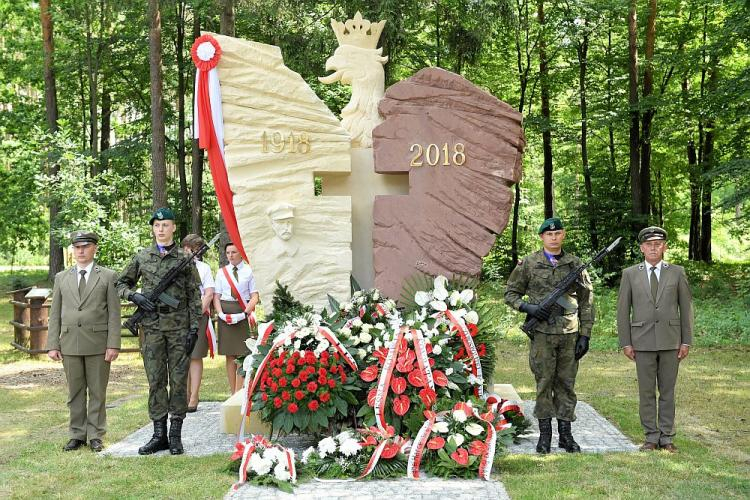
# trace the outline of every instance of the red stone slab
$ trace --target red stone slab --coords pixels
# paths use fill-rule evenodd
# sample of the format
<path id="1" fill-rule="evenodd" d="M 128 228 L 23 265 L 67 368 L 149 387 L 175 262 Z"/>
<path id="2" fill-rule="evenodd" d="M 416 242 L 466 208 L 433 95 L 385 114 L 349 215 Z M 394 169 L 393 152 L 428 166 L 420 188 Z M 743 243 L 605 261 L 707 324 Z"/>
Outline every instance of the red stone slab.
<path id="1" fill-rule="evenodd" d="M 460 76 L 438 68 L 427 68 L 389 88 L 378 108 L 386 120 L 373 130 L 375 169 L 378 173 L 409 173 L 410 195 L 375 197 L 373 228 L 375 283 L 387 296 L 400 298 L 403 280 L 418 271 L 433 275 L 480 274 L 483 257 L 490 251 L 496 237 L 507 225 L 513 202 L 512 185 L 520 180 L 522 155 L 525 145 L 521 113 Z M 458 143 L 464 144 L 465 159 L 462 165 L 456 165 L 462 158 L 454 155 Z M 419 148 L 413 144 L 420 144 L 425 152 L 418 158 Z M 419 162 L 421 157 L 422 166 L 410 166 L 413 161 Z M 447 161 L 444 148 L 448 148 Z"/>

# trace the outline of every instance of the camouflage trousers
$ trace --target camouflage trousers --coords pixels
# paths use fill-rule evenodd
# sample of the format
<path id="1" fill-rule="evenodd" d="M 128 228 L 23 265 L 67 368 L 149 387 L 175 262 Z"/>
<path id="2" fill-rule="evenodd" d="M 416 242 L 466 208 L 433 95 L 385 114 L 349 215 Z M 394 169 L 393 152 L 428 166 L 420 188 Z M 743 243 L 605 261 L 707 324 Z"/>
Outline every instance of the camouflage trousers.
<path id="1" fill-rule="evenodd" d="M 146 328 L 142 348 L 142 353 L 144 366 L 149 385 L 149 392 L 148 407 L 150 420 L 159 420 L 171 413 L 173 417 L 184 417 L 187 410 L 187 381 L 189 358 L 184 349 L 184 338 L 186 334 L 185 329 L 166 331 Z"/>
<path id="2" fill-rule="evenodd" d="M 537 419 L 556 418 L 560 420 L 574 421 L 577 398 L 574 388 L 578 367 L 578 362 L 575 357 L 576 334 L 546 334 L 536 331 L 530 347 L 529 363 L 536 380 L 536 402 L 534 415 Z"/>

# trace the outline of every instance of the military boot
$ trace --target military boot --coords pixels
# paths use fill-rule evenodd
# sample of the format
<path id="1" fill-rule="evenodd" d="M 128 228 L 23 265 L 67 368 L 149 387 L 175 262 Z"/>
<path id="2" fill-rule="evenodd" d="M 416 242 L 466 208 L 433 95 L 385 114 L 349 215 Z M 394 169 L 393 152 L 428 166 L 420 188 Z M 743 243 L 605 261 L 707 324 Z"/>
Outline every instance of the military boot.
<path id="1" fill-rule="evenodd" d="M 176 455 L 183 454 L 184 451 L 181 439 L 181 431 L 183 422 L 183 418 L 179 417 L 172 417 L 169 432 L 169 450 L 172 455 Z"/>
<path id="2" fill-rule="evenodd" d="M 544 454 L 550 453 L 551 445 L 552 429 L 551 418 L 547 418 L 543 419 L 538 420 L 540 432 L 540 436 L 536 448 L 537 453 Z"/>
<path id="3" fill-rule="evenodd" d="M 571 423 L 572 422 L 558 419 L 559 447 L 565 449 L 569 453 L 576 453 L 581 452 L 580 446 L 576 442 L 573 437 L 571 431 Z"/>
<path id="4" fill-rule="evenodd" d="M 139 455 L 149 455 L 161 450 L 165 450 L 169 448 L 169 443 L 167 437 L 167 418 L 165 415 L 162 419 L 153 421 L 154 428 L 154 432 L 152 437 L 148 443 L 147 443 L 138 450 Z"/>

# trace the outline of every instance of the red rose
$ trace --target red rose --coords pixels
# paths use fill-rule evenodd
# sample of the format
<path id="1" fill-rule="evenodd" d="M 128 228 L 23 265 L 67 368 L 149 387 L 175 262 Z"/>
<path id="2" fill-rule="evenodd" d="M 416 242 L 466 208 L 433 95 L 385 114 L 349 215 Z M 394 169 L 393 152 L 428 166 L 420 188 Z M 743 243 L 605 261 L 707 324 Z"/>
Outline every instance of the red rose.
<path id="1" fill-rule="evenodd" d="M 282 406 L 282 402 L 281 398 L 277 397 L 275 397 L 273 403 L 275 408 L 279 408 Z"/>
<path id="2" fill-rule="evenodd" d="M 308 365 L 312 365 L 316 363 L 316 358 L 314 354 L 310 351 L 306 351 L 305 357 L 305 361 Z"/>
<path id="3" fill-rule="evenodd" d="M 410 384 L 415 387 L 423 387 L 425 384 L 424 379 L 419 369 L 414 369 L 407 375 L 407 379 Z"/>
<path id="4" fill-rule="evenodd" d="M 292 358 L 294 359 L 298 359 L 300 355 L 299 351 L 294 351 L 292 354 Z"/>
<path id="5" fill-rule="evenodd" d="M 293 414 L 297 412 L 298 410 L 299 409 L 297 404 L 296 403 L 292 403 L 288 405 L 287 410 L 290 414 Z"/>
<path id="6" fill-rule="evenodd" d="M 466 449 L 462 448 L 458 448 L 455 452 L 451 453 L 450 457 L 459 464 L 463 466 L 467 465 L 469 455 Z"/>
<path id="7" fill-rule="evenodd" d="M 301 385 L 301 382 L 298 378 L 294 378 L 291 383 L 292 387 L 297 388 Z"/>
<path id="8" fill-rule="evenodd" d="M 321 402 L 326 403 L 330 400 L 330 393 L 328 392 L 323 392 L 325 393 L 320 394 L 319 398 Z"/>
<path id="9" fill-rule="evenodd" d="M 467 326 L 471 336 L 474 337 L 478 332 L 478 328 L 476 324 L 468 323 Z"/>
<path id="10" fill-rule="evenodd" d="M 437 396 L 435 391 L 429 387 L 425 387 L 419 391 L 419 396 L 426 408 L 430 408 L 436 401 Z"/>
<path id="11" fill-rule="evenodd" d="M 360 372 L 360 376 L 363 381 L 367 382 L 371 382 L 375 380 L 378 376 L 379 369 L 377 365 L 371 365 L 364 370 Z"/>
<path id="12" fill-rule="evenodd" d="M 309 392 L 313 393 L 318 389 L 318 385 L 314 382 L 309 382 L 306 387 L 308 391 Z"/>
<path id="13" fill-rule="evenodd" d="M 296 400 L 302 400 L 305 396 L 304 392 L 299 390 L 296 390 L 294 394 Z"/>
<path id="14" fill-rule="evenodd" d="M 278 385 L 274 382 L 270 382 L 270 388 L 271 392 L 277 392 L 278 388 Z"/>
<path id="15" fill-rule="evenodd" d="M 410 404 L 410 400 L 408 396 L 402 394 L 393 400 L 393 407 L 394 411 L 397 415 L 402 416 L 409 411 Z"/>
<path id="16" fill-rule="evenodd" d="M 446 387 L 448 384 L 448 379 L 444 372 L 437 370 L 436 370 L 432 372 L 433 378 L 434 383 L 439 386 L 442 387 Z"/>
<path id="17" fill-rule="evenodd" d="M 282 373 L 282 370 L 279 368 L 274 368 L 271 373 L 272 373 L 273 377 L 277 378 L 281 377 Z"/>
<path id="18" fill-rule="evenodd" d="M 445 439 L 441 437 L 437 436 L 429 440 L 426 445 L 429 449 L 433 450 L 437 450 L 443 448 L 445 444 Z"/>
<path id="19" fill-rule="evenodd" d="M 318 377 L 318 384 L 320 384 L 322 386 L 326 385 L 328 380 L 325 376 L 321 377 Z"/>
<path id="20" fill-rule="evenodd" d="M 394 377 L 391 381 L 391 389 L 397 394 L 402 394 L 405 390 L 407 386 L 407 382 L 405 378 L 401 377 Z"/>
<path id="21" fill-rule="evenodd" d="M 368 392 L 367 401 L 367 402 L 370 407 L 374 407 L 374 403 L 376 394 L 377 393 L 377 389 L 372 389 Z"/>
<path id="22" fill-rule="evenodd" d="M 346 374 L 342 372 L 340 376 L 341 383 L 344 384 L 347 382 L 347 378 Z M 331 382 L 333 382 L 332 378 L 330 381 L 329 379 L 329 387 L 331 384 Z M 335 383 L 334 381 L 334 385 L 335 387 Z"/>
<path id="23" fill-rule="evenodd" d="M 299 357 L 296 362 L 297 365 L 300 366 L 304 365 L 305 363 L 305 359 L 303 357 Z"/>
<path id="24" fill-rule="evenodd" d="M 385 459 L 389 459 L 394 457 L 400 451 L 401 445 L 398 443 L 390 443 L 385 446 L 381 455 L 381 458 Z"/>
<path id="25" fill-rule="evenodd" d="M 327 375 L 328 373 L 326 369 L 322 367 L 321 366 L 318 370 L 318 375 L 319 377 L 323 377 Z"/>
<path id="26" fill-rule="evenodd" d="M 319 407 L 319 404 L 317 400 L 313 400 L 309 402 L 308 403 L 308 409 L 312 411 L 317 411 Z"/>
<path id="27" fill-rule="evenodd" d="M 280 378 L 278 382 L 278 386 L 284 388 L 282 387 L 286 387 L 288 382 L 287 383 L 287 379 L 283 378 Z"/>
<path id="28" fill-rule="evenodd" d="M 477 456 L 482 455 L 486 451 L 487 447 L 483 442 L 478 440 L 475 440 L 470 443 L 468 452 L 472 455 Z"/>
<path id="29" fill-rule="evenodd" d="M 292 363 L 289 364 L 288 363 L 285 371 L 286 374 L 293 374 L 296 370 L 296 368 L 294 364 Z"/>
<path id="30" fill-rule="evenodd" d="M 281 397 L 283 401 L 287 401 L 289 400 L 291 396 L 289 392 L 287 391 L 283 391 Z"/>
<path id="31" fill-rule="evenodd" d="M 283 350 L 279 352 L 279 359 L 283 361 L 286 357 L 287 356 L 287 352 Z"/>
<path id="32" fill-rule="evenodd" d="M 305 382 L 308 380 L 309 376 L 309 375 L 307 372 L 303 371 L 298 375 L 299 379 L 303 382 Z"/>
<path id="33" fill-rule="evenodd" d="M 333 357 L 338 361 L 340 358 L 340 356 L 338 352 L 334 352 Z"/>
<path id="34" fill-rule="evenodd" d="M 336 387 L 336 383 L 334 379 L 329 379 L 327 384 L 330 389 L 332 389 Z M 344 378 L 343 376 L 342 378 Z"/>
<path id="35" fill-rule="evenodd" d="M 263 402 L 264 400 L 264 402 L 268 400 L 268 394 L 266 393 L 262 393 L 261 398 Z"/>

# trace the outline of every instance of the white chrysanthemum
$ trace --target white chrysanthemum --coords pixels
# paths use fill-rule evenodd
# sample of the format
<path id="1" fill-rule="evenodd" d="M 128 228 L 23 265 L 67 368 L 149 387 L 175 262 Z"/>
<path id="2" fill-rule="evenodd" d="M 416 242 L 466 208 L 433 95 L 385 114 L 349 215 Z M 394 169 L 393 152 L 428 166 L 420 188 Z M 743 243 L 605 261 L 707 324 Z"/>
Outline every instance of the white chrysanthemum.
<path id="1" fill-rule="evenodd" d="M 449 436 L 448 441 L 452 441 L 452 442 L 456 447 L 460 446 L 464 443 L 465 439 L 463 435 L 459 434 L 451 434 L 453 435 Z"/>
<path id="2" fill-rule="evenodd" d="M 353 304 L 350 302 L 348 302 L 343 305 L 344 312 L 349 313 L 353 307 Z"/>
<path id="3" fill-rule="evenodd" d="M 464 410 L 460 409 L 452 411 L 452 416 L 455 421 L 463 423 L 467 420 L 467 416 Z"/>
<path id="4" fill-rule="evenodd" d="M 375 301 L 379 300 L 380 298 L 380 294 L 378 290 L 374 290 L 372 295 L 372 299 Z"/>
<path id="5" fill-rule="evenodd" d="M 465 428 L 466 431 L 473 436 L 478 436 L 484 432 L 484 428 L 480 425 L 476 423 L 473 422 L 466 425 Z"/>
<path id="6" fill-rule="evenodd" d="M 274 469 L 274 475 L 277 481 L 288 481 L 291 479 L 291 475 L 287 468 L 285 463 L 282 461 L 277 464 Z"/>
<path id="7" fill-rule="evenodd" d="M 307 325 L 307 322 L 305 318 L 303 317 L 301 317 L 294 320 L 294 324 L 298 327 L 303 327 Z"/>
<path id="8" fill-rule="evenodd" d="M 250 467 L 255 474 L 259 476 L 265 475 L 269 473 L 272 467 L 272 461 L 264 458 L 258 453 L 254 453 L 250 458 Z"/>
<path id="9" fill-rule="evenodd" d="M 349 430 L 345 430 L 335 436 L 335 439 L 340 443 L 342 443 L 347 440 L 352 439 L 352 435 L 350 431 Z"/>
<path id="10" fill-rule="evenodd" d="M 336 450 L 336 443 L 333 437 L 328 437 L 321 440 L 318 444 L 318 452 L 321 458 L 325 458 L 329 454 L 333 454 Z"/>
<path id="11" fill-rule="evenodd" d="M 479 385 L 483 384 L 483 378 L 479 377 L 477 377 L 473 374 L 469 374 L 467 378 L 467 382 L 470 384 L 475 385 Z"/>
<path id="12" fill-rule="evenodd" d="M 432 353 L 436 355 L 440 355 L 442 352 L 442 348 L 439 344 L 434 346 L 433 345 Z"/>
<path id="13" fill-rule="evenodd" d="M 299 351 L 301 346 L 301 341 L 302 340 L 298 339 L 294 342 L 294 347 L 295 351 Z"/>
<path id="14" fill-rule="evenodd" d="M 447 433 L 449 429 L 448 426 L 447 422 L 441 421 L 437 422 L 435 422 L 432 426 L 432 432 L 443 433 Z"/>
<path id="15" fill-rule="evenodd" d="M 413 319 L 410 319 L 406 320 L 406 325 L 409 327 L 413 327 L 415 323 L 415 320 Z"/>
<path id="16" fill-rule="evenodd" d="M 369 332 L 373 327 L 372 325 L 368 324 L 363 324 L 361 330 L 364 333 L 369 333 Z"/>
<path id="17" fill-rule="evenodd" d="M 353 335 L 355 336 L 350 337 L 351 343 L 351 345 L 355 346 L 361 343 L 361 337 L 359 336 Z"/>
<path id="18" fill-rule="evenodd" d="M 403 325 L 403 321 L 402 317 L 398 314 L 388 315 L 388 320 L 389 326 L 392 330 L 396 331 Z"/>
<path id="19" fill-rule="evenodd" d="M 415 301 L 419 306 L 423 306 L 427 304 L 432 298 L 431 294 L 428 292 L 422 291 L 418 291 L 415 295 Z"/>
<path id="20" fill-rule="evenodd" d="M 361 445 L 355 440 L 350 438 L 342 442 L 340 446 L 340 450 L 343 455 L 350 457 L 356 455 L 361 449 Z"/>
<path id="21" fill-rule="evenodd" d="M 438 341 L 438 343 L 439 345 L 444 346 L 450 341 L 450 338 L 443 338 Z"/>
<path id="22" fill-rule="evenodd" d="M 301 459 L 302 463 L 305 464 L 307 463 L 310 457 L 314 452 L 315 454 L 315 447 L 311 446 L 310 447 L 303 451 Z"/>
<path id="23" fill-rule="evenodd" d="M 477 312 L 472 310 L 467 313 L 464 317 L 465 322 L 468 323 L 473 324 L 477 324 L 479 320 L 479 318 Z"/>
<path id="24" fill-rule="evenodd" d="M 339 330 L 340 334 L 345 337 L 347 337 L 351 335 L 351 329 L 345 326 L 340 329 Z"/>
<path id="25" fill-rule="evenodd" d="M 270 448 L 266 448 L 263 454 L 263 458 L 276 462 L 280 461 L 283 456 L 283 452 L 277 448 L 272 447 Z"/>
<path id="26" fill-rule="evenodd" d="M 358 298 L 363 296 L 365 292 L 361 290 L 357 290 L 353 295 L 354 298 Z"/>

